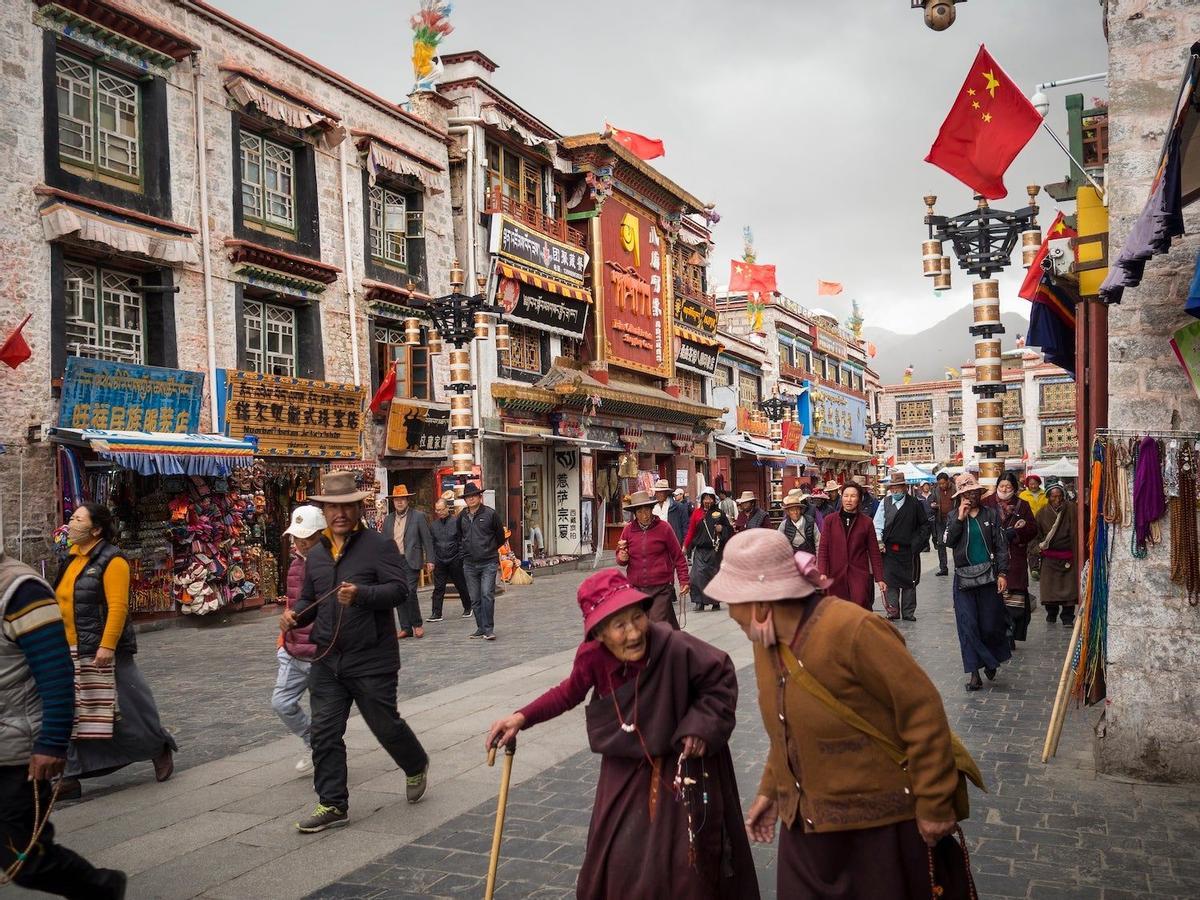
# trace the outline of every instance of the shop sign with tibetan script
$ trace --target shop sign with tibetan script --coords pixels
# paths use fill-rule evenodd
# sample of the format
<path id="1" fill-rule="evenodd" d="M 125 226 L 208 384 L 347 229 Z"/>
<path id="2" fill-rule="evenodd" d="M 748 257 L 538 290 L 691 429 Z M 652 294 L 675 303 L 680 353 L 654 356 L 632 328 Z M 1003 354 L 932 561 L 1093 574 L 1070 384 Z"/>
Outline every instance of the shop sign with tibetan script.
<path id="1" fill-rule="evenodd" d="M 665 305 L 664 299 L 662 238 L 655 220 L 649 212 L 611 196 L 605 203 L 600 217 L 604 263 L 599 280 L 603 301 L 605 358 L 610 364 L 661 377 L 670 377 L 673 369 L 669 339 L 670 311 Z"/>
<path id="2" fill-rule="evenodd" d="M 198 432 L 204 380 L 204 373 L 68 356 L 64 374 L 58 426 L 66 428 L 169 433 Z"/>
<path id="3" fill-rule="evenodd" d="M 705 334 L 717 334 L 718 317 L 715 309 L 690 298 L 677 296 L 675 300 L 675 319 L 682 324 Z"/>
<path id="4" fill-rule="evenodd" d="M 398 455 L 442 459 L 446 457 L 449 417 L 449 410 L 434 408 L 393 400 L 389 409 L 387 427 L 387 455 Z"/>
<path id="5" fill-rule="evenodd" d="M 715 373 L 718 351 L 717 347 L 704 345 L 680 336 L 677 364 L 689 369 L 711 375 Z"/>
<path id="6" fill-rule="evenodd" d="M 506 310 L 506 317 L 518 323 L 546 329 L 562 335 L 578 339 L 583 337 L 586 329 L 589 305 L 584 301 L 554 293 L 545 292 L 512 279 L 502 278 L 497 296 Z M 516 300 L 510 307 L 506 299 L 515 296 Z"/>
<path id="7" fill-rule="evenodd" d="M 237 438 L 256 437 L 260 456 L 329 459 L 360 458 L 363 423 L 364 388 L 347 384 L 300 379 L 235 370 L 226 370 L 228 391 L 224 416 L 229 436 Z"/>
<path id="8" fill-rule="evenodd" d="M 498 213 L 493 213 L 490 227 L 491 253 L 514 260 L 554 277 L 558 277 L 576 285 L 582 285 L 589 255 L 579 248 L 543 235 Z"/>

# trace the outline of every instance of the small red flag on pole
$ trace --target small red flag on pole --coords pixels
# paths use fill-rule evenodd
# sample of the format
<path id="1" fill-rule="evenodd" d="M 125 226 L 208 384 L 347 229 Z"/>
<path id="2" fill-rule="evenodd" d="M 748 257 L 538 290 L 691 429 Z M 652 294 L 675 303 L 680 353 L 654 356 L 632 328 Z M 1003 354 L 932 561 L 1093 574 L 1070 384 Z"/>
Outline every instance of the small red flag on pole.
<path id="1" fill-rule="evenodd" d="M 665 156 L 664 144 L 660 139 L 650 138 L 636 133 L 615 128 L 611 124 L 605 123 L 606 134 L 612 138 L 642 160 L 647 161 L 659 157 Z"/>
<path id="2" fill-rule="evenodd" d="M 381 412 L 383 405 L 390 402 L 394 398 L 396 389 L 396 366 L 393 364 L 370 402 L 369 408 L 373 414 Z"/>
<path id="3" fill-rule="evenodd" d="M 1028 142 L 1042 122 L 1042 117 L 1020 90 L 982 46 L 925 160 L 941 168 L 986 198 L 999 200 L 1008 194 L 1002 178 L 1012 161 Z"/>
<path id="4" fill-rule="evenodd" d="M 0 347 L 0 361 L 14 369 L 32 356 L 32 351 L 22 334 L 22 330 L 31 318 L 33 314 L 29 314 L 25 318 L 8 337 Z"/>

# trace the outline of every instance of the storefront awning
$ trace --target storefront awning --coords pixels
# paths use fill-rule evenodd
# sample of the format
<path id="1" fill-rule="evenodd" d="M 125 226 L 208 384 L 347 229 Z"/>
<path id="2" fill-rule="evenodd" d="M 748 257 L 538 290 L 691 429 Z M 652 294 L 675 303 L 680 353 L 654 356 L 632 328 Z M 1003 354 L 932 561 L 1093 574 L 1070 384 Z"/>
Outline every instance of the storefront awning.
<path id="1" fill-rule="evenodd" d="M 833 446 L 823 442 L 815 442 L 810 440 L 806 448 L 810 456 L 818 460 L 830 460 L 860 463 L 870 461 L 872 454 L 863 449 Z"/>
<path id="2" fill-rule="evenodd" d="M 719 444 L 743 453 L 748 453 L 764 460 L 776 461 L 783 463 L 790 457 L 795 457 L 795 454 L 790 454 L 773 448 L 769 445 L 739 433 L 733 434 L 721 434 L 715 435 L 715 441 Z"/>
<path id="3" fill-rule="evenodd" d="M 592 302 L 590 292 L 586 289 L 574 287 L 503 263 L 498 263 L 498 270 L 503 277 L 514 278 L 537 289 L 547 291 L 591 304 Z"/>
<path id="4" fill-rule="evenodd" d="M 189 235 L 166 232 L 109 217 L 98 212 L 61 202 L 55 202 L 41 210 L 41 219 L 45 238 L 50 241 L 68 237 L 99 244 L 122 253 L 135 254 L 167 264 L 198 263 L 199 258 L 194 239 Z"/>
<path id="5" fill-rule="evenodd" d="M 223 63 L 219 68 L 234 74 L 225 83 L 225 89 L 236 102 L 243 106 L 254 106 L 262 114 L 297 130 L 319 132 L 319 139 L 323 146 L 330 149 L 334 148 L 346 137 L 346 131 L 338 120 L 337 114 L 321 108 L 314 102 L 286 92 L 281 88 L 269 82 L 266 76 L 235 64 Z"/>
<path id="6" fill-rule="evenodd" d="M 50 439 L 60 443 L 89 447 L 101 457 L 144 475 L 180 475 L 225 476 L 233 469 L 252 465 L 256 449 L 255 442 L 239 440 L 220 435 L 54 428 L 50 430 Z"/>

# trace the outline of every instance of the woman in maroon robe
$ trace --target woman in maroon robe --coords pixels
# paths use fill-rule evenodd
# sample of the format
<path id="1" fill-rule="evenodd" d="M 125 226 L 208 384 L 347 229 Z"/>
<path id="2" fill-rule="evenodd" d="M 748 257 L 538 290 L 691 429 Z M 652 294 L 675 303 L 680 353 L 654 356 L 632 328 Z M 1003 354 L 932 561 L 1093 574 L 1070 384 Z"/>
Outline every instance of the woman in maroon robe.
<path id="1" fill-rule="evenodd" d="M 486 739 L 488 748 L 511 741 L 518 731 L 555 717 L 579 704 L 592 691 L 585 713 L 590 746 L 602 759 L 585 855 L 576 886 L 579 900 L 740 900 L 760 897 L 727 740 L 734 727 L 738 685 L 730 657 L 696 637 L 647 619 L 648 596 L 631 586 L 619 569 L 608 569 L 588 577 L 579 588 L 578 599 L 584 619 L 585 640 L 580 645 L 569 677 L 516 713 L 492 724 Z"/>
<path id="2" fill-rule="evenodd" d="M 877 583 L 882 595 L 885 591 L 883 565 L 873 521 L 861 508 L 863 493 L 860 485 L 851 481 L 842 487 L 840 501 L 835 511 L 825 514 L 817 555 L 817 565 L 820 572 L 831 579 L 830 594 L 852 601 L 867 610 L 873 609 L 874 587 Z"/>

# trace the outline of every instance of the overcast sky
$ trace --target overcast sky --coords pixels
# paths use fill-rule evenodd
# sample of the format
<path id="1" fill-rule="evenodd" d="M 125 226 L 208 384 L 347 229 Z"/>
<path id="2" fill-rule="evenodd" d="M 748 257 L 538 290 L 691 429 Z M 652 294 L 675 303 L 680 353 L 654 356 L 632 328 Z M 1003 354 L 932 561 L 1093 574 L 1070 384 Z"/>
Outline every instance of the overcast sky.
<path id="1" fill-rule="evenodd" d="M 752 226 L 759 261 L 777 264 L 780 290 L 803 304 L 826 307 L 844 319 L 852 296 L 858 299 L 869 324 L 915 333 L 970 301 L 969 279 L 955 267 L 954 291 L 936 297 L 919 271 L 924 193 L 936 193 L 941 214 L 963 213 L 973 205 L 969 189 L 923 160 L 981 42 L 1028 95 L 1038 82 L 1105 71 L 1107 61 L 1098 0 L 972 0 L 958 5 L 958 21 L 947 32 L 932 33 L 906 0 L 609 0 L 605 3 L 564 0 L 454 0 L 454 31 L 441 46 L 444 53 L 479 48 L 499 64 L 495 86 L 563 134 L 598 131 L 606 122 L 664 140 L 667 156 L 653 163 L 697 197 L 715 202 L 722 219 L 715 229 L 714 284 L 725 284 L 729 259 L 742 254 L 742 226 Z M 401 99 L 412 85 L 410 17 L 417 0 L 217 0 L 227 11 L 386 97 Z M 993 205 L 1011 209 L 1025 206 L 1024 184 L 1059 181 L 1068 173 L 1068 161 L 1043 131 L 1038 133 L 1008 171 L 1009 198 Z M 1103 82 L 1050 90 L 1050 123 L 1065 140 L 1065 95 L 1107 96 Z M 1028 305 L 1015 297 L 1020 256 L 1003 284 L 1004 307 L 1028 313 Z M 817 278 L 845 283 L 842 297 L 816 299 Z M 1054 216 L 1053 202 L 1043 194 L 1043 226 Z"/>

